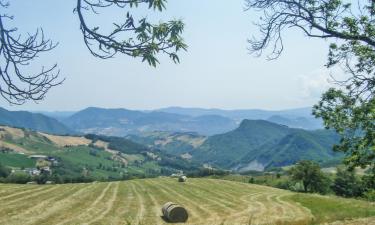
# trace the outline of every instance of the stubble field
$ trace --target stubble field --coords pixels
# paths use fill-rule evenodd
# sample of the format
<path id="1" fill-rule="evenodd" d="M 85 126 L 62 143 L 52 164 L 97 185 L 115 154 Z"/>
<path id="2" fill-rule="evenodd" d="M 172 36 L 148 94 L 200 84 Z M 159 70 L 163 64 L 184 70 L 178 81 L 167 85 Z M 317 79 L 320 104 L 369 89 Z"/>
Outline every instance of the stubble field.
<path id="1" fill-rule="evenodd" d="M 209 179 L 190 179 L 185 183 L 178 183 L 175 179 L 167 178 L 136 180 L 120 182 L 81 184 L 47 185 L 0 185 L 0 224 L 27 225 L 56 224 L 60 225 L 67 224 L 167 224 L 161 217 L 161 208 L 164 203 L 171 201 L 181 204 L 188 210 L 189 216 L 188 224 L 311 224 L 319 222 L 331 222 L 339 219 L 375 216 L 375 206 L 369 203 L 355 200 L 343 200 L 331 197 L 325 197 L 297 194 L 287 191 L 261 186 L 229 181 Z M 315 201 L 319 202 L 321 197 L 323 204 L 340 204 L 345 207 L 340 212 L 349 211 L 348 215 L 335 216 L 333 212 L 325 215 L 317 212 L 308 204 Z"/>

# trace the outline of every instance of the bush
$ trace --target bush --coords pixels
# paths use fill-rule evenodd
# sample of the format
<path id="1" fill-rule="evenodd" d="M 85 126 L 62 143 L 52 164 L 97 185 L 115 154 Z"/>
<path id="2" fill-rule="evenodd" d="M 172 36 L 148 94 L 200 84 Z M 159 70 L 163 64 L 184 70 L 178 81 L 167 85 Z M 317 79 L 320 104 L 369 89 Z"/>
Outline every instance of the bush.
<path id="1" fill-rule="evenodd" d="M 37 182 L 39 184 L 44 184 L 49 180 L 50 180 L 48 175 L 46 174 L 41 174 L 41 175 L 34 177 L 33 176 L 33 181 Z"/>
<path id="2" fill-rule="evenodd" d="M 358 197 L 362 195 L 363 191 L 363 186 L 361 181 L 356 175 L 354 171 L 350 171 L 341 169 L 338 168 L 337 172 L 336 177 L 331 188 L 335 193 L 336 195 L 346 197 Z"/>
<path id="3" fill-rule="evenodd" d="M 13 183 L 22 184 L 26 184 L 26 183 L 31 181 L 31 177 L 27 174 L 23 172 L 18 172 L 14 173 L 11 173 L 5 180 L 6 183 Z"/>
<path id="4" fill-rule="evenodd" d="M 0 178 L 3 177 L 1 178 L 6 178 L 11 172 L 11 170 L 10 169 L 6 167 L 1 164 L 0 165 Z"/>
<path id="5" fill-rule="evenodd" d="M 363 187 L 367 190 L 365 191 L 375 189 L 375 173 L 372 175 L 366 175 L 362 177 Z"/>
<path id="6" fill-rule="evenodd" d="M 363 196 L 365 196 L 363 197 L 369 201 L 375 201 L 375 189 L 371 189 L 373 190 L 370 190 L 366 192 L 364 192 Z"/>

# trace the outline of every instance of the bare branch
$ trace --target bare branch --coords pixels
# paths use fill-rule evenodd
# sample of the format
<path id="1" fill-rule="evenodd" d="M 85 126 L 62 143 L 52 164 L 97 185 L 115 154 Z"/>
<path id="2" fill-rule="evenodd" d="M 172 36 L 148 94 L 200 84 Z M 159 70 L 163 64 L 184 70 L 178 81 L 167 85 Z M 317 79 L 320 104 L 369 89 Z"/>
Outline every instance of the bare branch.
<path id="1" fill-rule="evenodd" d="M 39 29 L 33 34 L 28 34 L 27 38 L 23 38 L 19 35 L 16 34 L 17 29 L 13 28 L 9 29 L 5 27 L 4 22 L 5 19 L 12 20 L 13 16 L 4 15 L 0 15 L 0 95 L 7 101 L 12 104 L 22 104 L 29 100 L 38 101 L 44 99 L 46 93 L 53 87 L 62 83 L 63 81 L 58 79 L 59 75 L 59 71 L 56 64 L 47 69 L 42 68 L 40 72 L 33 74 L 29 72 L 28 67 L 33 60 L 38 57 L 40 53 L 47 52 L 55 48 L 56 44 L 45 38 L 43 30 Z M 10 4 L 0 0 L 0 7 L 6 7 Z"/>

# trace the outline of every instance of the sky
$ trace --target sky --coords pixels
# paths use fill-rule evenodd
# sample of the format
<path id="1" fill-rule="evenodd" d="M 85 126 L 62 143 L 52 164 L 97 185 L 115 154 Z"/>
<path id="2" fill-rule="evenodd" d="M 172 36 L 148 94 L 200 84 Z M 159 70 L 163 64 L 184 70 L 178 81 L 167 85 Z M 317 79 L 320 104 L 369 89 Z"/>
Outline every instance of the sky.
<path id="1" fill-rule="evenodd" d="M 181 64 L 176 64 L 162 57 L 161 64 L 154 68 L 131 57 L 118 55 L 113 59 L 101 60 L 90 55 L 83 42 L 77 15 L 73 13 L 76 0 L 12 0 L 7 13 L 15 16 L 14 21 L 6 26 L 17 26 L 20 33 L 32 32 L 39 27 L 43 27 L 46 36 L 59 43 L 58 47 L 52 51 L 44 54 L 31 66 L 30 70 L 57 63 L 61 71 L 61 76 L 66 79 L 63 85 L 51 89 L 43 102 L 29 102 L 21 106 L 11 106 L 0 98 L 0 106 L 12 110 L 53 111 L 75 111 L 91 106 L 110 108 L 151 109 L 173 106 L 232 109 L 267 109 L 276 110 L 311 106 L 318 101 L 321 93 L 328 88 L 329 73 L 324 66 L 327 60 L 328 42 L 316 39 L 309 39 L 297 30 L 289 30 L 284 37 L 285 52 L 278 60 L 268 61 L 265 56 L 259 57 L 249 54 L 247 39 L 259 34 L 254 22 L 258 21 L 259 13 L 244 10 L 245 4 L 244 0 L 169 0 L 166 11 L 158 13 L 142 8 L 135 10 L 136 15 L 143 15 L 156 20 L 182 19 L 187 24 L 183 36 L 189 47 L 187 52 L 181 54 Z M 91 19 L 90 25 L 112 26 L 112 22 L 120 20 L 125 11 L 110 9 Z"/>

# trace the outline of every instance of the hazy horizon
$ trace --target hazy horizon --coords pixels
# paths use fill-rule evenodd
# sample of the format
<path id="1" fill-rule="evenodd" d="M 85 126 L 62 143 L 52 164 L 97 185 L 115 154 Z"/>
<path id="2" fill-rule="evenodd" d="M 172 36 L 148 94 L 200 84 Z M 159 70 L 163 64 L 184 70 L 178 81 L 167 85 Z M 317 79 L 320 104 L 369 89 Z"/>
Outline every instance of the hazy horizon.
<path id="1" fill-rule="evenodd" d="M 163 109 L 174 108 L 193 109 L 214 110 L 234 111 L 249 110 L 257 110 L 268 111 L 272 111 L 276 112 L 281 111 L 296 110 L 312 108 L 312 106 L 306 106 L 287 108 L 272 109 L 262 108 L 216 108 L 200 107 L 178 106 L 169 106 L 157 108 L 147 109 L 137 108 L 115 107 L 110 107 L 92 106 L 88 106 L 81 108 L 77 109 L 57 110 L 45 110 L 41 109 L 35 110 L 21 109 L 17 107 L 1 106 L 0 107 L 1 108 L 3 108 L 9 111 L 27 111 L 35 113 L 44 112 L 56 113 L 71 112 L 76 112 L 89 108 L 115 109 L 122 109 L 136 111 L 155 111 Z"/>

